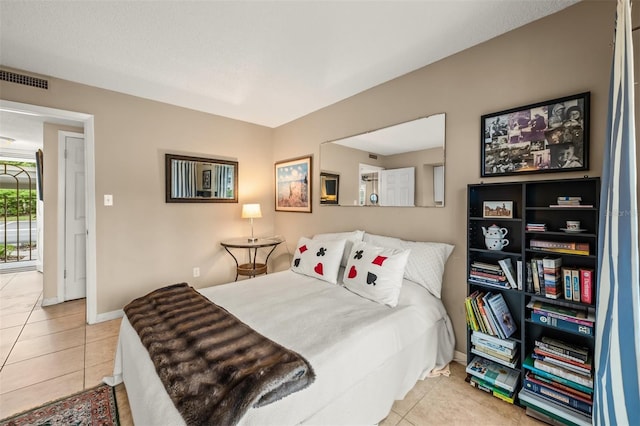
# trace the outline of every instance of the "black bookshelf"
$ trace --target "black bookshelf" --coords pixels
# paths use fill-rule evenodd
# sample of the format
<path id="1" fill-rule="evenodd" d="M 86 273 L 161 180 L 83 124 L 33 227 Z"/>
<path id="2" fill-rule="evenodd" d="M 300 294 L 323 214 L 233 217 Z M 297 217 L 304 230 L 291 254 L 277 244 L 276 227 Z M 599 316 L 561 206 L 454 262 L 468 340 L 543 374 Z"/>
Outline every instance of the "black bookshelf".
<path id="1" fill-rule="evenodd" d="M 523 360 L 533 351 L 536 341 L 545 336 L 586 347 L 594 354 L 595 336 L 582 334 L 539 323 L 532 320 L 532 310 L 526 306 L 533 301 L 580 308 L 595 308 L 597 273 L 600 178 L 586 178 L 473 184 L 468 185 L 467 240 L 467 275 L 469 279 L 472 262 L 497 263 L 499 259 L 510 258 L 515 270 L 518 260 L 523 264 L 522 289 L 501 289 L 494 286 L 467 281 L 467 296 L 479 291 L 502 294 L 517 325 L 517 332 L 510 337 L 518 342 L 520 356 L 515 366 L 520 375 L 520 388 L 523 384 L 526 371 L 522 366 Z M 592 302 L 588 303 L 561 298 L 551 299 L 527 287 L 527 265 L 532 259 L 545 256 L 560 257 L 564 267 L 593 269 Z M 559 253 L 531 248 L 531 239 L 588 244 L 588 254 Z M 494 224 L 509 231 L 505 237 L 510 243 L 501 250 L 488 250 L 485 245 L 483 229 Z M 512 217 L 483 217 L 485 201 L 509 201 L 513 203 Z M 556 204 L 559 196 L 581 197 L 581 206 L 549 207 Z M 562 229 L 568 220 L 579 220 L 584 231 L 579 233 L 568 233 Z M 468 326 L 467 339 L 467 364 L 478 354 L 471 352 L 471 330 Z M 546 231 L 531 231 L 526 229 L 527 223 L 545 223 Z M 516 397 L 514 403 L 524 405 Z"/>

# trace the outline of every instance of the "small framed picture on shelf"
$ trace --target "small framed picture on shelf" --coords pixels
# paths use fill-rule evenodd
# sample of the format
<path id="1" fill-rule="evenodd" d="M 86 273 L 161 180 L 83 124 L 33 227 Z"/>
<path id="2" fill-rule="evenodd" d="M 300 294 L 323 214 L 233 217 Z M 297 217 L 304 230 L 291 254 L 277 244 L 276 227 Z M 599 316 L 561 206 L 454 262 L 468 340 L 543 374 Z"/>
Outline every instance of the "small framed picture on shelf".
<path id="1" fill-rule="evenodd" d="M 513 218 L 513 201 L 484 201 L 483 204 L 483 218 Z"/>
<path id="2" fill-rule="evenodd" d="M 589 128 L 590 92 L 572 95 L 481 116 L 481 176 L 486 177 L 510 175 L 589 170 Z"/>

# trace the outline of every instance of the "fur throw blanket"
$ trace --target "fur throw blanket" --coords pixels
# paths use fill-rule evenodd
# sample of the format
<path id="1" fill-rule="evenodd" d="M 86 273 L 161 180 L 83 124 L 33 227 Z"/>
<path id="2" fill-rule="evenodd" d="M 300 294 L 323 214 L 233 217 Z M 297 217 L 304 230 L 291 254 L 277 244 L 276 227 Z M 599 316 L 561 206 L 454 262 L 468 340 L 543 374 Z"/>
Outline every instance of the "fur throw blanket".
<path id="1" fill-rule="evenodd" d="M 261 335 L 221 307 L 213 303 L 185 283 L 181 283 L 161 288 L 131 302 L 124 309 L 128 319 L 148 351 L 161 381 L 187 425 L 232 425 L 237 423 L 249 408 L 263 406 L 308 386 L 314 381 L 315 375 L 309 363 L 297 353 L 285 348 Z"/>

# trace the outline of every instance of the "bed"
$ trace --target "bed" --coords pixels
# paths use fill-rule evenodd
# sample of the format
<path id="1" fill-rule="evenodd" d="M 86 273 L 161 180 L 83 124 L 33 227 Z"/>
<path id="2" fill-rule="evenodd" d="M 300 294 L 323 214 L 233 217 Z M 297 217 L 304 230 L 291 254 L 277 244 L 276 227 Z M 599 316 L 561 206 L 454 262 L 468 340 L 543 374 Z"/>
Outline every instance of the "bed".
<path id="1" fill-rule="evenodd" d="M 422 269 L 424 251 L 413 243 L 385 237 L 366 239 L 360 230 L 356 233 L 324 234 L 313 239 L 301 239 L 296 248 L 291 269 L 243 281 L 199 289 L 202 295 L 223 307 L 262 335 L 298 353 L 310 363 L 315 373 L 315 381 L 309 386 L 268 405 L 249 409 L 238 423 L 249 425 L 329 424 L 376 424 L 387 416 L 394 401 L 403 398 L 418 380 L 446 367 L 453 357 L 455 341 L 450 320 L 439 297 L 439 283 L 436 296 L 409 272 L 412 263 Z M 112 385 L 124 381 L 134 422 L 140 425 L 179 425 L 185 422 L 168 395 L 141 340 L 125 316 L 122 321 L 113 375 L 108 381 Z M 391 267 L 396 285 L 390 290 L 382 269 L 375 265 L 376 285 L 368 284 L 366 290 L 376 287 L 377 295 L 354 291 L 353 274 L 355 267 L 350 257 L 366 260 L 370 250 L 376 248 L 368 260 L 385 259 L 384 264 Z M 453 247 L 444 244 L 438 250 L 441 269 L 434 272 L 441 277 L 444 264 Z M 315 259 L 322 259 L 324 268 L 322 277 L 313 276 L 318 264 Z M 318 256 L 308 261 L 300 254 L 303 246 L 308 256 Z M 330 260 L 328 254 L 339 251 L 341 255 Z M 407 244 L 412 245 L 412 250 L 402 250 Z M 325 253 L 317 247 L 329 248 Z"/>

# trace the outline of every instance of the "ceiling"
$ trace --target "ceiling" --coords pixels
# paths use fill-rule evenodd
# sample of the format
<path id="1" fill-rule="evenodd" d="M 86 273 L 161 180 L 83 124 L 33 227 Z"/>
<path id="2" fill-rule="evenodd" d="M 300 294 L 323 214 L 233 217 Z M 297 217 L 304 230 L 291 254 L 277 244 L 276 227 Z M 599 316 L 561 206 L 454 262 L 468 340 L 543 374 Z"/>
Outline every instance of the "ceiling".
<path id="1" fill-rule="evenodd" d="M 271 127 L 279 126 L 346 98 L 572 5 L 580 0 L 468 0 L 350 1 L 129 1 L 91 0 L 76 1 L 0 0 L 0 65 L 68 80 Z M 9 123 L 1 115 L 0 135 L 9 136 Z"/>

